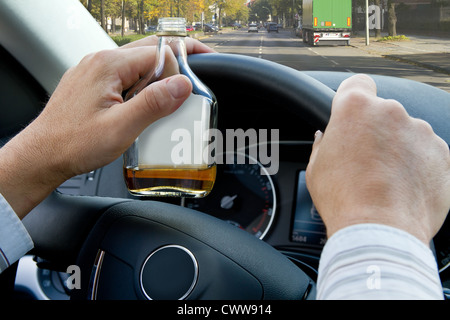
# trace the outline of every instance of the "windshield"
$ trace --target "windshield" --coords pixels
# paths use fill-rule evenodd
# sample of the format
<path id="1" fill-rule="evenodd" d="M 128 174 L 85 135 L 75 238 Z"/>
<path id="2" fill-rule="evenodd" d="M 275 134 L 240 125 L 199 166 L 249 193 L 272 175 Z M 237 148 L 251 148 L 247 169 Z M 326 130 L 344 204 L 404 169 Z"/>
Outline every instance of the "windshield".
<path id="1" fill-rule="evenodd" d="M 210 0 L 188 1 L 128 1 L 124 2 L 115 0 L 95 1 L 80 0 L 115 41 L 120 45 L 154 33 L 158 18 L 166 16 L 184 16 L 189 24 L 195 27 L 187 29 L 189 36 L 196 38 L 212 47 L 219 52 L 249 55 L 283 64 L 298 70 L 327 70 L 360 73 L 380 74 L 406 78 L 429 84 L 450 92 L 450 2 L 442 0 L 369 0 L 366 7 L 366 0 L 236 0 L 216 1 Z M 246 29 L 256 27 L 262 27 L 257 34 L 249 34 Z M 219 31 L 214 34 L 210 31 Z"/>

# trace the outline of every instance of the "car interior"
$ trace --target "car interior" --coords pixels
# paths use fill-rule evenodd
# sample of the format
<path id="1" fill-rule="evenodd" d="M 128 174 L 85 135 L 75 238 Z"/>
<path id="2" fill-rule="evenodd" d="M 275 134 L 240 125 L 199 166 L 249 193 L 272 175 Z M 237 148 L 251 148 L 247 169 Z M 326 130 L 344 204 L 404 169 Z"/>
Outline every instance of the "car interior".
<path id="1" fill-rule="evenodd" d="M 12 277 L 15 285 L 1 290 L 18 299 L 94 299 L 213 299 L 282 299 L 291 300 L 314 299 L 320 253 L 326 241 L 325 228 L 306 188 L 305 174 L 315 131 L 326 127 L 334 94 L 339 84 L 352 74 L 342 72 L 310 71 L 302 72 L 268 61 L 246 56 L 219 53 L 190 55 L 189 64 L 194 72 L 216 95 L 219 110 L 218 129 L 226 136 L 227 130 L 279 130 L 279 141 L 271 141 L 269 134 L 268 151 L 279 153 L 279 171 L 272 175 L 255 174 L 261 163 L 219 164 L 216 183 L 211 194 L 203 199 L 145 198 L 129 195 L 123 179 L 122 158 L 118 159 L 109 165 L 73 178 L 65 182 L 23 220 L 35 244 L 35 248 L 15 266 L 14 275 L 6 274 L 1 278 Z M 10 45 L 0 42 L 0 147 L 37 116 L 44 107 L 51 93 L 35 73 L 30 71 Z M 450 94 L 432 86 L 404 79 L 375 75 L 379 96 L 399 100 L 411 115 L 428 121 L 438 135 L 450 145 Z M 450 223 L 448 219 L 432 243 L 444 287 L 450 288 Z M 165 248 L 174 266 L 195 268 L 196 276 L 194 280 L 169 268 L 159 268 L 156 273 L 146 262 L 151 253 L 157 254 L 159 248 Z M 82 275 L 80 288 L 69 289 L 65 281 L 69 276 L 66 271 L 69 265 L 79 265 Z M 179 274 L 178 287 L 165 291 L 168 279 L 175 274 Z M 55 55 L 59 52 L 56 45 L 51 49 Z M 185 252 L 196 257 L 187 260 Z"/>

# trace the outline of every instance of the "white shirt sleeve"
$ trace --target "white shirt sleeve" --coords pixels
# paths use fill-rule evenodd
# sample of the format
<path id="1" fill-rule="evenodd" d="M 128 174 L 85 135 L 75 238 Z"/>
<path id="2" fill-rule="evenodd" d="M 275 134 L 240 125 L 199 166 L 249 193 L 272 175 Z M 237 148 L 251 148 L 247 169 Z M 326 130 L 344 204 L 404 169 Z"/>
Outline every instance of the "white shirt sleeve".
<path id="1" fill-rule="evenodd" d="M 410 234 L 399 229 L 383 225 L 373 224 L 358 224 L 340 230 L 330 237 L 325 246 L 320 259 L 317 287 L 317 299 L 443 299 L 443 292 L 436 261 L 430 249 L 419 240 Z"/>
<path id="2" fill-rule="evenodd" d="M 19 259 L 34 247 L 32 240 L 26 229 L 19 218 L 4 197 L 0 193 L 0 273 L 4 271 L 8 267 Z"/>

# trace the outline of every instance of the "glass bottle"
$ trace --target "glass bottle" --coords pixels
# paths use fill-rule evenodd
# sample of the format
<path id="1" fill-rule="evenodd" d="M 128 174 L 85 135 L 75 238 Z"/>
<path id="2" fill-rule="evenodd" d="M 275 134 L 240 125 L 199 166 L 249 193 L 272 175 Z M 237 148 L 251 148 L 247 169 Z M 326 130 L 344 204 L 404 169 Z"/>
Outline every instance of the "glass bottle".
<path id="1" fill-rule="evenodd" d="M 186 30 L 186 23 L 184 18 L 161 18 L 158 22 L 157 36 L 159 36 L 159 49 L 156 68 L 141 79 L 128 91 L 125 100 L 130 99 L 151 83 L 160 79 L 165 76 L 165 62 L 167 55 L 171 55 L 170 48 L 178 63 L 179 73 L 186 75 L 190 80 L 193 86 L 192 93 L 179 109 L 172 114 L 157 121 L 146 128 L 124 155 L 124 176 L 129 192 L 139 196 L 204 197 L 212 190 L 216 175 L 216 165 L 212 154 L 214 146 L 210 138 L 210 129 L 215 128 L 217 124 L 217 103 L 214 95 L 197 77 L 190 68 L 187 61 L 187 53 L 185 44 Z"/>

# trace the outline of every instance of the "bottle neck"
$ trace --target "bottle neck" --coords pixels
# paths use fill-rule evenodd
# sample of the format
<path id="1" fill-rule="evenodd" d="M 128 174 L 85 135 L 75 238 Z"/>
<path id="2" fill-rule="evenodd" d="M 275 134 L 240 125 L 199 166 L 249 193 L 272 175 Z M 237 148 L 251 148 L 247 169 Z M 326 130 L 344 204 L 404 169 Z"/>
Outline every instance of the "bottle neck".
<path id="1" fill-rule="evenodd" d="M 170 47 L 177 60 L 182 59 L 183 63 L 187 63 L 187 52 L 185 42 L 185 37 L 183 36 L 161 36 L 159 41 L 159 45 L 160 53 L 162 53 L 166 46 Z"/>
<path id="2" fill-rule="evenodd" d="M 165 61 L 165 51 L 169 46 L 172 51 L 178 63 L 179 71 L 182 74 L 187 76 L 190 80 L 193 86 L 193 93 L 203 95 L 207 97 L 210 97 L 209 91 L 193 72 L 190 68 L 188 64 L 187 57 L 187 51 L 184 36 L 161 36 L 159 42 L 159 63 L 156 72 L 160 76 L 163 70 Z"/>

